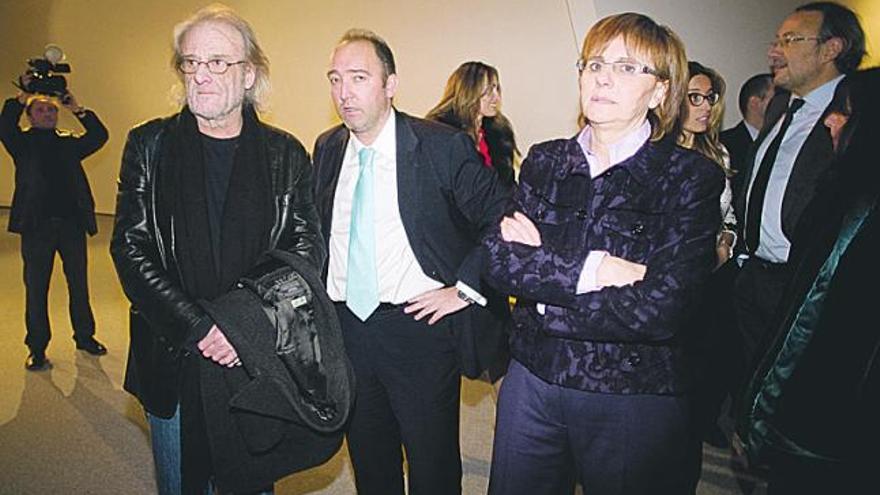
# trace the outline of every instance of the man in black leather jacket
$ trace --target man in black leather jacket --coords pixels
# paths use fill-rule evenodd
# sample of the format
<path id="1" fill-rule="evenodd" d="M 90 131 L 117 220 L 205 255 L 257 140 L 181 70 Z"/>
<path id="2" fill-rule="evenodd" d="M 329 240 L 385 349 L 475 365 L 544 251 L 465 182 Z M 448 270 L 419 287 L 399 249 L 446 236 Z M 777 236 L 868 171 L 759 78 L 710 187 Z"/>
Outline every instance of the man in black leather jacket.
<path id="1" fill-rule="evenodd" d="M 130 131 L 123 155 L 111 252 L 124 291 L 131 301 L 131 338 L 125 388 L 140 400 L 149 418 L 160 493 L 201 493 L 213 475 L 204 428 L 199 375 L 210 371 L 208 367 L 241 365 L 238 354 L 223 332 L 197 302 L 214 299 L 233 289 L 237 280 L 255 265 L 260 255 L 270 249 L 283 249 L 310 261 L 316 268 L 322 265 L 325 254 L 313 200 L 310 159 L 299 141 L 288 133 L 261 123 L 254 108 L 267 81 L 268 63 L 248 23 L 223 5 L 204 8 L 175 28 L 173 63 L 185 89 L 185 104 L 179 114 L 145 123 Z"/>
<path id="2" fill-rule="evenodd" d="M 25 367 L 32 371 L 48 369 L 51 365 L 45 354 L 51 335 L 47 304 L 47 296 L 56 252 L 60 254 L 69 290 L 71 323 L 77 348 L 95 355 L 104 355 L 107 349 L 94 338 L 95 322 L 89 299 L 87 275 L 87 253 L 86 234 L 93 235 L 97 232 L 92 192 L 80 161 L 97 151 L 108 141 L 108 132 L 95 113 L 79 105 L 75 97 L 68 92 L 61 104 L 79 120 L 86 132 L 79 135 L 57 129 L 59 105 L 55 98 L 21 91 L 17 97 L 6 100 L 0 115 L 0 139 L 15 162 L 15 189 L 9 219 L 8 231 L 20 234 L 26 293 L 26 344 L 30 351 Z M 18 124 L 23 111 L 27 116 L 31 127 L 23 131 Z M 29 75 L 21 78 L 23 87 L 29 87 Z"/>

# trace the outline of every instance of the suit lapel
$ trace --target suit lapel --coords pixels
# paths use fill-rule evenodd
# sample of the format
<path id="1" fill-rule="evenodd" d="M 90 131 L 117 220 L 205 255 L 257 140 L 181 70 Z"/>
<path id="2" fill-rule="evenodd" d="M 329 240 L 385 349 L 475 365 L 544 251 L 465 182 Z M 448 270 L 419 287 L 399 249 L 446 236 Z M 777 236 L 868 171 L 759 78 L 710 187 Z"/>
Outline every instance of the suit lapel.
<path id="1" fill-rule="evenodd" d="M 787 108 L 790 97 L 790 93 L 783 91 L 779 91 L 773 98 L 767 108 L 763 126 L 750 149 L 745 165 L 745 170 L 742 171 L 744 179 L 741 188 L 739 198 L 736 198 L 735 209 L 745 214 L 746 208 L 746 199 L 753 175 L 756 169 L 755 163 L 757 152 L 770 132 L 785 112 Z"/>
<path id="2" fill-rule="evenodd" d="M 793 234 L 796 227 L 794 223 L 804 209 L 807 203 L 814 198 L 815 189 L 833 156 L 830 134 L 823 123 L 828 111 L 828 107 L 816 122 L 798 153 L 785 189 L 781 212 L 783 231 L 789 237 Z M 740 192 L 740 197 L 736 206 L 745 213 L 747 191 L 754 171 L 757 152 L 769 133 L 782 117 L 786 110 L 791 96 L 789 92 L 781 92 L 776 94 L 768 106 L 765 124 L 751 149 L 747 163 L 749 168 Z"/>
<path id="3" fill-rule="evenodd" d="M 325 244 L 329 243 L 330 230 L 332 223 L 332 215 L 336 190 L 349 137 L 349 133 L 346 127 L 341 126 L 328 139 L 326 143 L 320 150 L 316 150 L 315 163 L 318 175 L 316 201 L 319 206 L 319 215 L 322 220 Z"/>
<path id="4" fill-rule="evenodd" d="M 799 151 L 792 169 L 784 194 L 781 212 L 783 231 L 790 239 L 797 227 L 795 224 L 808 203 L 815 198 L 817 188 L 823 181 L 823 176 L 833 161 L 833 147 L 830 133 L 824 123 L 828 110 L 827 106 L 822 115 L 813 126 L 806 140 Z"/>
<path id="5" fill-rule="evenodd" d="M 396 141 L 397 155 L 396 159 L 398 207 L 404 228 L 411 246 L 415 246 L 414 240 L 419 239 L 418 230 L 419 226 L 418 221 L 420 204 L 418 197 L 420 189 L 418 179 L 422 165 L 419 160 L 420 156 L 417 152 L 419 141 L 413 129 L 408 116 L 395 110 L 396 124 Z"/>

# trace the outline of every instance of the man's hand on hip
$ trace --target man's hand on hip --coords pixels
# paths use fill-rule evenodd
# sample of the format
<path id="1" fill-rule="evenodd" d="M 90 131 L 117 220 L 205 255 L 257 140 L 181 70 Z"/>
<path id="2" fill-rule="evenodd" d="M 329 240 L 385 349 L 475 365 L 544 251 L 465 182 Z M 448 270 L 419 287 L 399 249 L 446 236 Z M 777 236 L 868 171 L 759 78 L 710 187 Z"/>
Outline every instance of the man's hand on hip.
<path id="1" fill-rule="evenodd" d="M 415 313 L 414 320 L 420 320 L 425 317 L 430 315 L 428 322 L 429 325 L 433 325 L 447 315 L 460 311 L 470 304 L 458 297 L 458 290 L 455 286 L 450 286 L 426 292 L 407 301 L 408 305 L 404 309 L 404 313 L 411 314 Z"/>

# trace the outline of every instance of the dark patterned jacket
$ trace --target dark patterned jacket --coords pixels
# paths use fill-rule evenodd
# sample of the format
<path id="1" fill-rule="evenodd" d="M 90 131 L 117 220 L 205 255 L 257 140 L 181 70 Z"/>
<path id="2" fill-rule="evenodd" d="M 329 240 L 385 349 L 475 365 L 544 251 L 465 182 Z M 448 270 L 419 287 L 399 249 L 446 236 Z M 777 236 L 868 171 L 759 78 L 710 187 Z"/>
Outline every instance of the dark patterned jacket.
<path id="1" fill-rule="evenodd" d="M 647 143 L 632 157 L 591 179 L 587 159 L 576 138 L 546 142 L 533 147 L 523 164 L 519 186 L 512 201 L 512 209 L 522 211 L 537 224 L 543 243 L 538 248 L 503 241 L 498 227 L 484 240 L 489 254 L 488 280 L 502 290 L 518 297 L 511 334 L 511 355 L 544 381 L 570 388 L 596 392 L 624 394 L 678 394 L 687 389 L 687 377 L 681 330 L 692 296 L 710 273 L 714 264 L 719 198 L 725 183 L 722 170 L 700 154 L 675 146 L 673 138 Z M 576 286 L 586 258 L 593 249 L 648 266 L 644 280 L 627 287 L 612 287 L 576 296 Z M 547 305 L 543 315 L 536 308 L 537 301 Z"/>

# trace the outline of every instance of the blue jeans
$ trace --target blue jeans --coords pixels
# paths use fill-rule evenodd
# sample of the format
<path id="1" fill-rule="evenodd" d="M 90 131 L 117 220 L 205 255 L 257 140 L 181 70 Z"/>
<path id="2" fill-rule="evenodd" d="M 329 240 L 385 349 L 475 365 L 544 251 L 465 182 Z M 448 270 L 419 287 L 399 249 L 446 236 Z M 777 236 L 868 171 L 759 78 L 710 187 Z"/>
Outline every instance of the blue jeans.
<path id="1" fill-rule="evenodd" d="M 172 418 L 166 419 L 147 413 L 146 414 L 150 427 L 150 433 L 157 485 L 159 495 L 181 495 L 182 491 L 181 460 L 180 409 L 179 405 Z M 256 492 L 252 495 L 273 495 L 273 489 L 265 491 Z M 202 494 L 207 495 L 212 494 L 211 486 L 205 486 Z M 220 493 L 215 489 L 213 493 Z"/>
<path id="2" fill-rule="evenodd" d="M 166 419 L 147 413 L 146 414 L 150 427 L 150 434 L 157 486 L 159 495 L 180 495 L 182 491 L 181 463 L 180 408 L 179 405 L 172 418 Z M 205 494 L 209 493 L 206 486 Z"/>

